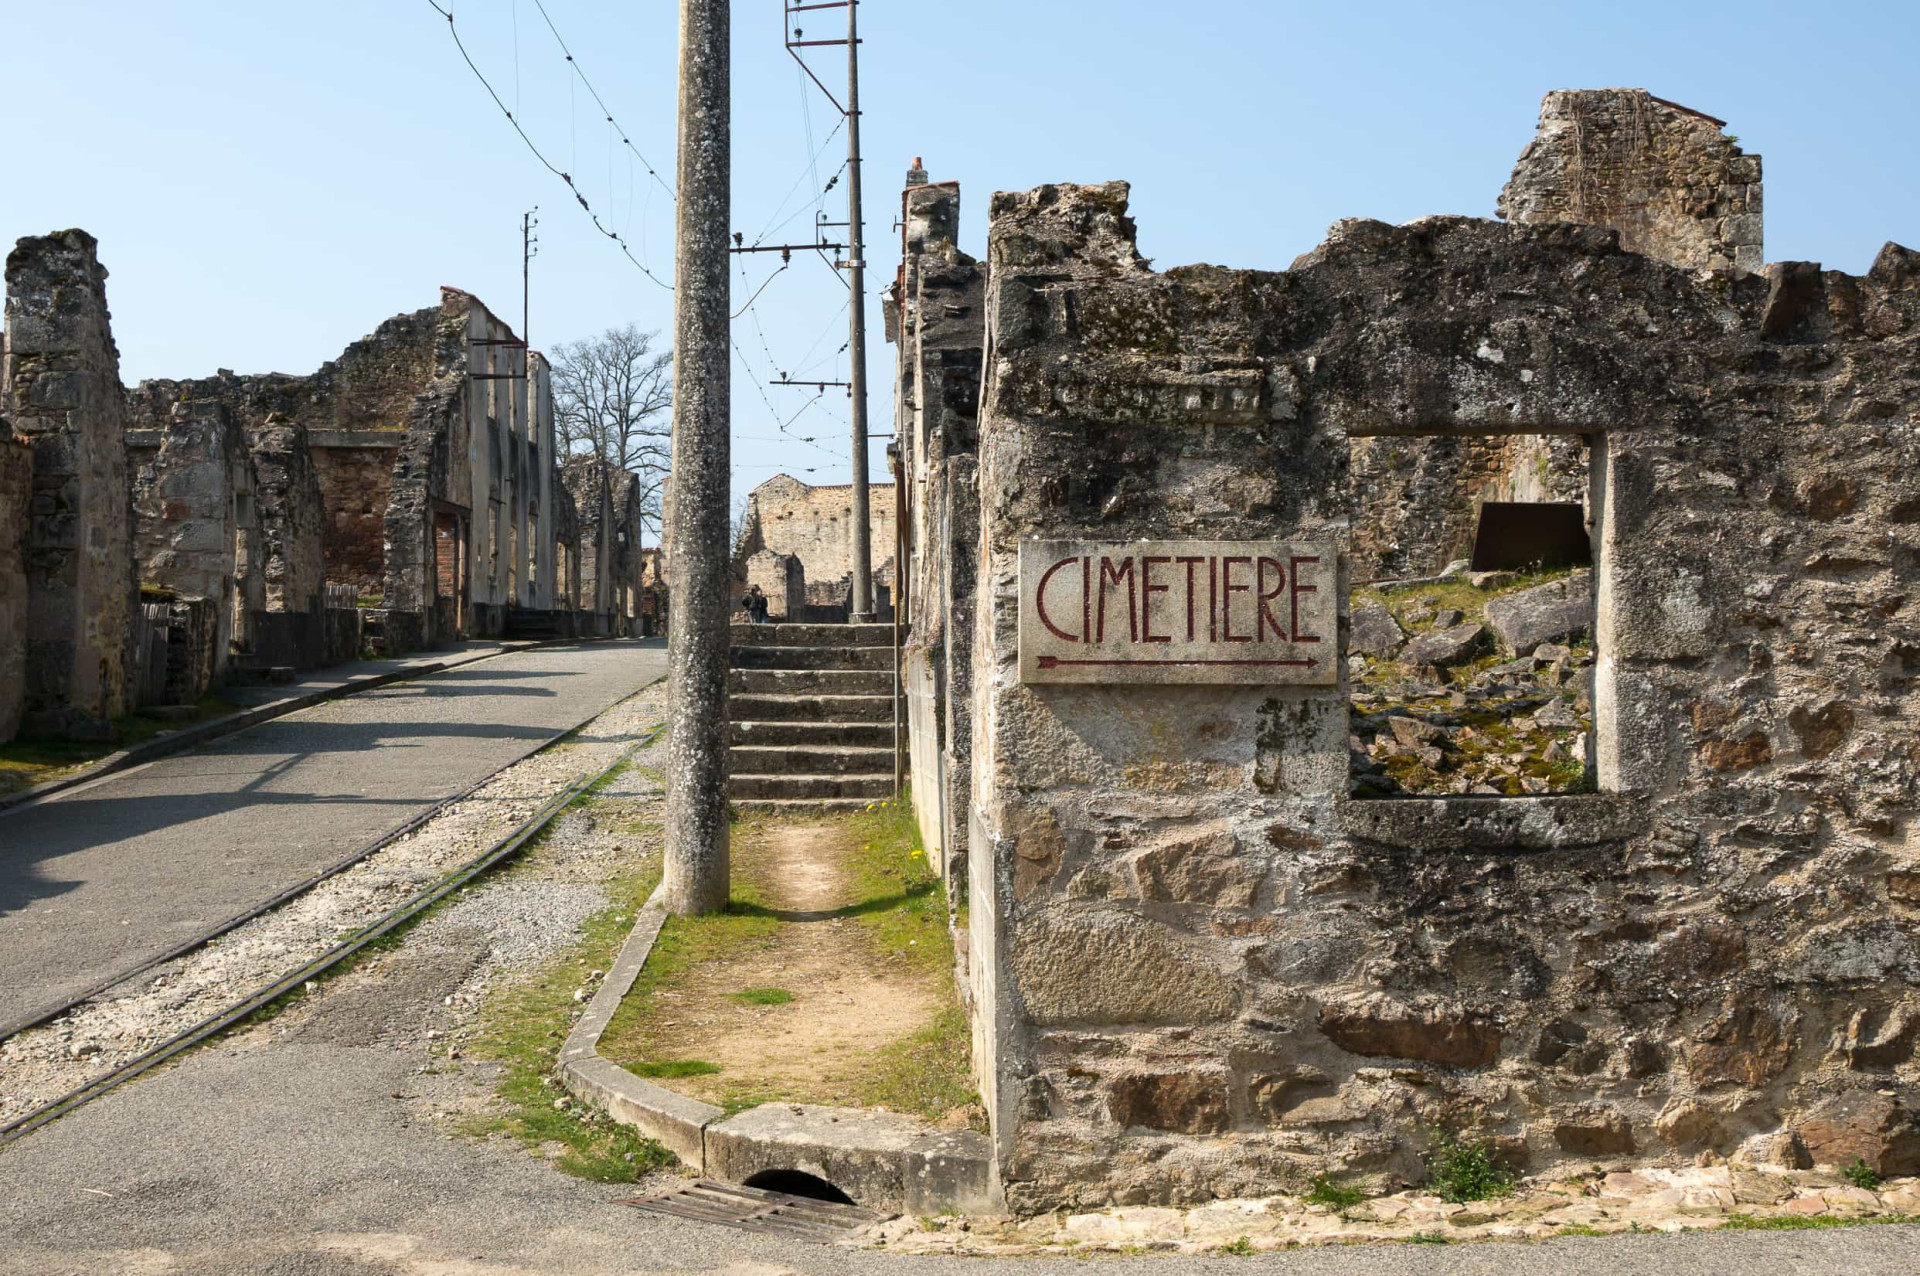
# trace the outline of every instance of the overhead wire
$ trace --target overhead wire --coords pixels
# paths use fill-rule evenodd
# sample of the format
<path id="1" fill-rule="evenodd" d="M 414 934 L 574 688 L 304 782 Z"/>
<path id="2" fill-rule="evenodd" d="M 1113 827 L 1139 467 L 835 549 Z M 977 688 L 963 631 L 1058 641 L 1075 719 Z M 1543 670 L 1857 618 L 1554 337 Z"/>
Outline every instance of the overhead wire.
<path id="1" fill-rule="evenodd" d="M 634 256 L 624 236 L 603 223 L 570 173 L 560 168 L 551 161 L 527 133 L 513 111 L 508 107 L 472 58 L 458 32 L 453 12 L 434 0 L 427 0 L 430 6 L 446 19 L 450 35 L 463 59 L 531 153 L 542 166 L 565 183 L 595 228 L 606 237 L 615 242 L 625 257 L 651 281 L 664 290 L 673 291 L 673 285 L 659 277 L 643 262 Z"/>

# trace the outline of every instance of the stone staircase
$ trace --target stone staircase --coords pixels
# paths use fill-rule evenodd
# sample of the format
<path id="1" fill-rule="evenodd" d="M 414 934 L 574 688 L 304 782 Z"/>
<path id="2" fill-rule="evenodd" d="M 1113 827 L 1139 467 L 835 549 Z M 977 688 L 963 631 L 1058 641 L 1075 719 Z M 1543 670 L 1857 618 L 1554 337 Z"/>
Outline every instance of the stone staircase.
<path id="1" fill-rule="evenodd" d="M 752 809 L 812 811 L 856 808 L 893 794 L 892 626 L 880 624 L 784 624 L 731 626 L 730 735 L 731 801 Z"/>

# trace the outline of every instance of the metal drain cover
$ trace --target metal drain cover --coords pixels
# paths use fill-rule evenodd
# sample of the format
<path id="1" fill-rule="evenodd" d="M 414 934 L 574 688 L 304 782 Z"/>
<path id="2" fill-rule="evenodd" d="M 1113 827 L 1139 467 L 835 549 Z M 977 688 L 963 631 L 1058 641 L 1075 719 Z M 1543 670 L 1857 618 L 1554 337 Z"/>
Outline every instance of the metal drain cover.
<path id="1" fill-rule="evenodd" d="M 833 1244 L 854 1230 L 884 1219 L 886 1215 L 855 1206 L 742 1186 L 698 1180 L 685 1188 L 657 1195 L 624 1199 L 617 1202 L 643 1211 L 723 1225 L 747 1231 L 792 1237 Z"/>

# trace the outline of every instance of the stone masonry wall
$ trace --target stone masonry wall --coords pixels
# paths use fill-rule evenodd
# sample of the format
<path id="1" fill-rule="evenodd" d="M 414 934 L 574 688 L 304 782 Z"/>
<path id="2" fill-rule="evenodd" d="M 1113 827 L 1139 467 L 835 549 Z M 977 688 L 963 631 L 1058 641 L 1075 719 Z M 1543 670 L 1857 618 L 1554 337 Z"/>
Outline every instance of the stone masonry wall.
<path id="1" fill-rule="evenodd" d="M 323 593 L 327 581 L 324 543 L 327 514 L 317 466 L 305 426 L 277 414 L 270 414 L 264 423 L 247 434 L 256 478 L 255 506 L 261 537 L 261 570 L 266 610 L 301 612 L 324 608 Z"/>
<path id="2" fill-rule="evenodd" d="M 850 581 L 851 566 L 849 532 L 851 485 L 814 486 L 782 474 L 768 480 L 749 493 L 749 542 L 735 548 L 736 563 L 762 548 L 800 557 L 811 589 L 836 581 Z M 895 521 L 893 484 L 875 483 L 869 485 L 871 561 L 876 567 L 894 556 Z M 844 590 L 834 601 L 845 600 Z"/>
<path id="3" fill-rule="evenodd" d="M 1745 275 L 1758 271 L 1763 261 L 1763 201 L 1761 157 L 1744 153 L 1718 120 L 1635 89 L 1552 91 L 1543 100 L 1537 133 L 1522 154 L 1498 203 L 1500 216 L 1516 222 L 1568 222 L 1612 227 L 1620 231 L 1622 247 L 1688 269 Z"/>
<path id="4" fill-rule="evenodd" d="M 957 183 L 922 183 L 903 191 L 903 262 L 890 304 L 888 330 L 897 347 L 895 430 L 902 443 L 909 509 L 906 615 L 911 627 L 902 655 L 915 809 L 924 845 L 957 901 L 964 890 L 967 812 L 971 804 L 970 701 L 972 570 L 978 535 L 977 500 L 973 492 L 981 361 L 984 270 L 958 247 L 960 192 Z"/>
<path id="5" fill-rule="evenodd" d="M 5 419 L 0 417 L 0 744 L 13 740 L 24 707 L 27 630 L 28 586 L 23 549 L 28 532 L 32 487 L 32 451 L 27 441 L 15 436 Z"/>
<path id="6" fill-rule="evenodd" d="M 251 557 L 258 543 L 250 540 L 243 551 L 236 538 L 257 536 L 252 468 L 244 437 L 230 410 L 217 399 L 173 406 L 158 446 L 134 478 L 132 497 L 134 517 L 133 551 L 140 579 L 189 597 L 210 600 L 212 666 L 208 678 L 217 680 L 225 669 L 237 588 L 265 599 L 257 562 L 240 560 L 237 550 Z M 244 506 L 245 525 L 238 515 Z"/>
<path id="7" fill-rule="evenodd" d="M 132 632 L 137 590 L 130 544 L 125 410 L 96 240 L 81 230 L 68 231 L 20 240 L 7 258 L 4 363 L 0 373 L 0 412 L 33 448 L 32 505 L 24 552 L 29 597 L 25 660 L 24 733 L 104 737 L 128 706 Z"/>
<path id="8" fill-rule="evenodd" d="M 977 1058 L 1008 1201 L 1017 1210 L 1264 1194 L 1323 1168 L 1415 1180 L 1428 1139 L 1448 1127 L 1485 1135 L 1528 1170 L 1720 1156 L 1920 1170 L 1920 745 L 1920 498 L 1920 255 L 1890 244 L 1863 278 L 1790 262 L 1738 281 L 1713 280 L 1625 250 L 1613 229 L 1431 217 L 1402 227 L 1348 220 L 1287 272 L 1147 268 L 1136 253 L 1123 184 L 996 195 L 991 212 L 979 480 L 983 549 L 976 634 L 969 948 Z M 1596 793 L 1560 797 L 1349 800 L 1344 587 L 1337 685 L 1320 688 L 1027 685 L 1017 680 L 1017 549 L 1023 538 L 1311 538 L 1339 545 L 1343 587 L 1351 558 L 1352 438 L 1487 433 L 1586 435 L 1594 442 Z"/>

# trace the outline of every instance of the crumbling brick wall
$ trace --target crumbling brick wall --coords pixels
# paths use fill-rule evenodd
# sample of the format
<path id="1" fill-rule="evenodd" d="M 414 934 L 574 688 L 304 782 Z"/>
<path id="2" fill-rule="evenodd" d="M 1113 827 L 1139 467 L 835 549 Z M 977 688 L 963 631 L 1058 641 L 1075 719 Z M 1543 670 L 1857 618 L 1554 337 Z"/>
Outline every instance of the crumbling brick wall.
<path id="1" fill-rule="evenodd" d="M 1263 1194 L 1325 1168 L 1413 1180 L 1435 1130 L 1473 1129 L 1536 1172 L 1631 1157 L 1682 1163 L 1710 1153 L 1837 1164 L 1860 1154 L 1884 1174 L 1919 1171 L 1920 755 L 1920 498 L 1920 254 L 1889 244 L 1864 278 L 1788 263 L 1740 280 L 1712 279 L 1624 250 L 1614 229 L 1431 218 L 1402 227 L 1347 221 L 1287 272 L 1146 268 L 1118 184 L 994 197 L 979 465 L 982 535 L 975 687 L 970 962 L 978 1068 L 1009 1202 L 1018 1210 Z M 1557 797 L 1348 800 L 1344 587 L 1334 686 L 1033 686 L 1018 681 L 1017 548 L 1026 539 L 1309 538 L 1339 546 L 1343 586 L 1351 563 L 1352 439 L 1431 434 L 1585 434 L 1594 450 L 1597 793 Z"/>
<path id="2" fill-rule="evenodd" d="M 593 615 L 594 633 L 610 633 L 609 613 L 614 595 L 616 562 L 610 468 L 592 454 L 567 457 L 562 466 L 562 480 L 573 501 L 578 531 L 578 608 Z"/>
<path id="3" fill-rule="evenodd" d="M 32 507 L 24 553 L 29 599 L 25 657 L 23 730 L 34 734 L 107 736 L 113 719 L 127 710 L 136 586 L 130 543 L 125 407 L 96 241 L 82 230 L 69 230 L 46 236 L 21 238 L 7 258 L 4 363 L 0 373 L 0 411 L 32 448 Z"/>
<path id="4" fill-rule="evenodd" d="M 25 701 L 28 583 L 24 559 L 32 491 L 32 451 L 27 441 L 14 435 L 7 421 L 0 417 L 0 744 L 11 740 L 18 728 Z"/>

